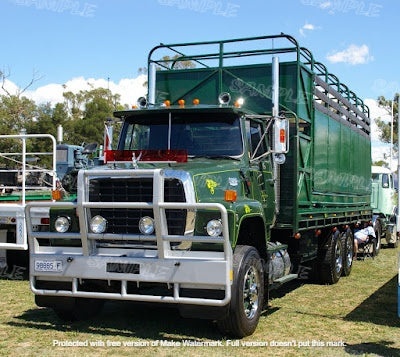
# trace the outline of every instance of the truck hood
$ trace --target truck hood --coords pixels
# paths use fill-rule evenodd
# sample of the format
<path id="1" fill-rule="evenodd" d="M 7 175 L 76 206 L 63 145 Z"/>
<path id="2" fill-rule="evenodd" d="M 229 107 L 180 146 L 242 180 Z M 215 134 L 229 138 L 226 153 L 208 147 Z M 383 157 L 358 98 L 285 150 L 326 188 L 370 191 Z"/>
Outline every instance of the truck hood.
<path id="1" fill-rule="evenodd" d="M 160 168 L 164 169 L 167 177 L 181 177 L 183 172 L 193 183 L 195 198 L 197 202 L 223 201 L 225 190 L 236 190 L 239 198 L 242 191 L 243 181 L 240 172 L 241 168 L 245 167 L 242 160 L 226 159 L 194 158 L 185 163 L 167 164 L 155 164 L 138 163 L 138 169 L 151 169 Z M 128 168 L 125 164 L 123 168 Z"/>

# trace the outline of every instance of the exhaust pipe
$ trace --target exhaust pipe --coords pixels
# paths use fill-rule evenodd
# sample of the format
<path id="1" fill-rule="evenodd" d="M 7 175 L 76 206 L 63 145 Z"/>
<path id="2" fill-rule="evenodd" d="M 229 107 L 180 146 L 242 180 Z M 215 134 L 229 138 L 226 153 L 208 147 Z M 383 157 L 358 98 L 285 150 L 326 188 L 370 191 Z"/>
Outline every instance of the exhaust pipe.
<path id="1" fill-rule="evenodd" d="M 279 121 L 279 61 L 279 57 L 273 57 L 272 60 L 272 105 L 273 103 L 272 112 L 273 119 L 275 123 L 273 131 L 277 130 L 276 121 Z M 278 215 L 280 210 L 280 165 L 273 159 L 273 171 L 274 181 L 275 203 L 275 221 L 276 219 L 276 215 Z M 273 147 L 273 151 L 277 148 Z M 273 134 L 275 135 L 275 131 Z"/>
<path id="2" fill-rule="evenodd" d="M 60 125 L 58 125 L 57 130 L 57 138 L 58 144 L 62 144 L 63 140 L 63 127 Z"/>
<path id="3" fill-rule="evenodd" d="M 156 68 L 155 63 L 150 63 L 149 67 L 148 78 L 148 101 L 149 105 L 154 105 L 156 100 Z"/>
<path id="4" fill-rule="evenodd" d="M 273 106 L 272 111 L 272 116 L 276 119 L 279 115 L 279 58 L 277 57 L 273 57 L 272 60 L 272 102 Z"/>

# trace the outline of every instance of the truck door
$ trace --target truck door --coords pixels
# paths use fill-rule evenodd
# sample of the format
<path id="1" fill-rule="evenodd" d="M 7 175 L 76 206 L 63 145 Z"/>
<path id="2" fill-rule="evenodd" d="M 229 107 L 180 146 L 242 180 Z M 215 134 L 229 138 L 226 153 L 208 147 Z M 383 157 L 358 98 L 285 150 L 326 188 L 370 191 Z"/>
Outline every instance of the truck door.
<path id="1" fill-rule="evenodd" d="M 246 129 L 249 152 L 250 172 L 253 190 L 252 194 L 255 199 L 262 203 L 267 226 L 268 225 L 272 224 L 275 210 L 274 187 L 271 159 L 271 155 L 261 156 L 267 152 L 269 147 L 268 139 L 268 135 L 263 135 L 265 128 L 264 121 L 251 118 L 246 120 Z"/>

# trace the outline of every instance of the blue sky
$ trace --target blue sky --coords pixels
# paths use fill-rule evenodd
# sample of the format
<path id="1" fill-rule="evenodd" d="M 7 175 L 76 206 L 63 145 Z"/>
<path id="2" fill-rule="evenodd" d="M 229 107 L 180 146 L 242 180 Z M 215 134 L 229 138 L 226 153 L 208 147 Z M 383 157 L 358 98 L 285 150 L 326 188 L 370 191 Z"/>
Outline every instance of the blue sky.
<path id="1" fill-rule="evenodd" d="M 76 77 L 109 79 L 117 84 L 122 78 L 137 78 L 139 68 L 146 66 L 147 52 L 160 42 L 169 43 L 223 39 L 274 34 L 284 32 L 295 36 L 302 45 L 310 49 L 318 60 L 326 64 L 331 72 L 335 74 L 362 98 L 376 98 L 379 94 L 391 98 L 395 91 L 400 91 L 400 80 L 398 64 L 400 41 L 396 28 L 400 12 L 400 2 L 391 0 L 288 0 L 284 1 L 244 0 L 77 0 L 0 0 L 0 9 L 3 32 L 0 61 L 0 70 L 11 70 L 9 80 L 23 87 L 31 78 L 34 70 L 42 77 L 31 89 L 53 83 L 61 84 Z"/>

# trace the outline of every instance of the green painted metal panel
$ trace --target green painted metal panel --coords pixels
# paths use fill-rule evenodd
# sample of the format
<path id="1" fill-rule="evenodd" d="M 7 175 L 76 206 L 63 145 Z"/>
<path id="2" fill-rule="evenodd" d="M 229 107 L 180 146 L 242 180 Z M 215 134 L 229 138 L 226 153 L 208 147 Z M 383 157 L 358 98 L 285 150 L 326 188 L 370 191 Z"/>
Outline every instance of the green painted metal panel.
<path id="1" fill-rule="evenodd" d="M 158 71 L 157 74 L 156 102 L 160 103 L 167 99 L 176 104 L 179 99 L 184 99 L 187 103 L 191 103 L 195 98 L 199 99 L 201 104 L 209 104 L 213 105 L 218 104 L 219 89 L 221 86 L 223 92 L 230 92 L 233 101 L 241 97 L 245 99 L 245 108 L 258 113 L 270 113 L 272 110 L 271 93 L 272 89 L 271 83 L 272 79 L 271 68 L 270 64 L 226 67 L 222 68 L 222 82 L 219 86 L 219 80 L 218 71 L 214 68 L 191 69 L 166 71 Z M 297 95 L 296 88 L 296 63 L 282 63 L 280 67 L 280 98 L 281 106 L 285 107 L 289 110 L 296 111 L 296 106 Z"/>

